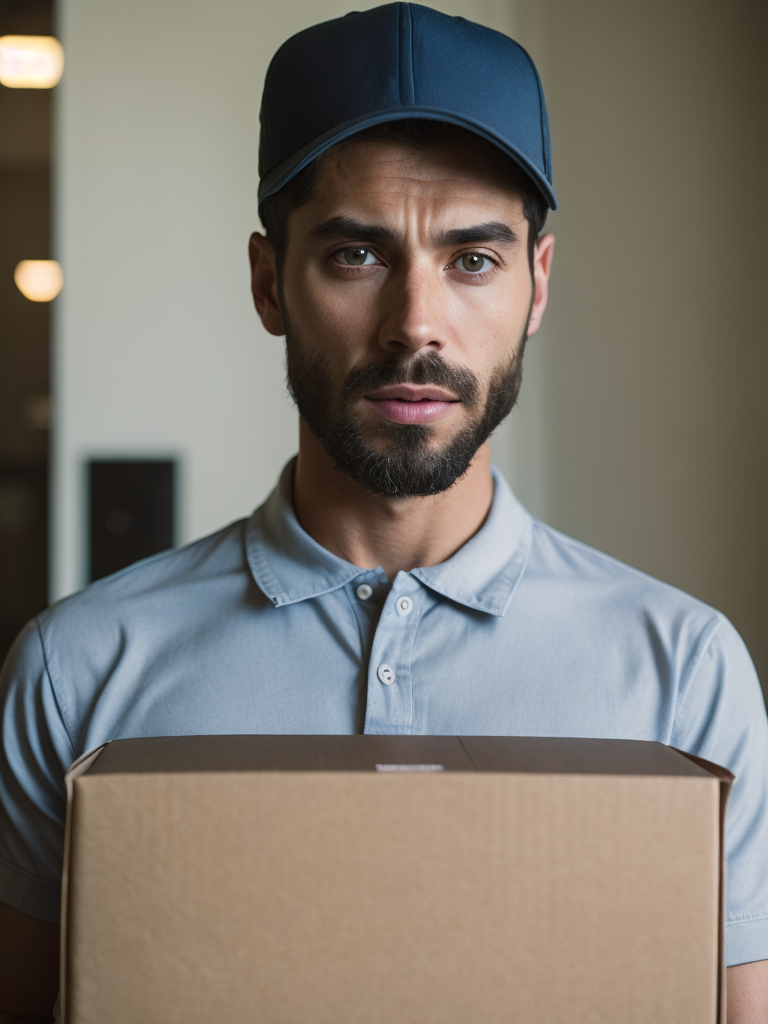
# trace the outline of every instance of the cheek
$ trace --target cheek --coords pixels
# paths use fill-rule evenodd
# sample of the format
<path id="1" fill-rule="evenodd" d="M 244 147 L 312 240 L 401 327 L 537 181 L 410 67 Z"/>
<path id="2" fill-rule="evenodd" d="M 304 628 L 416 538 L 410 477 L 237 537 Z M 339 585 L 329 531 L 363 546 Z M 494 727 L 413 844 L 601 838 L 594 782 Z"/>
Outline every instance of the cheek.
<path id="1" fill-rule="evenodd" d="M 283 293 L 289 320 L 308 343 L 331 354 L 343 357 L 346 353 L 353 354 L 365 343 L 371 331 L 374 318 L 372 314 L 371 304 L 361 290 L 334 286 L 318 273 L 310 271 L 300 277 L 296 275 L 286 275 Z"/>
<path id="2" fill-rule="evenodd" d="M 486 286 L 466 287 L 453 294 L 447 304 L 447 312 L 453 326 L 452 333 L 455 342 L 462 351 L 462 357 L 474 364 L 477 372 L 483 374 L 485 370 L 492 370 L 511 357 L 519 347 L 527 320 L 532 290 L 530 278 L 511 284 L 505 280 Z"/>

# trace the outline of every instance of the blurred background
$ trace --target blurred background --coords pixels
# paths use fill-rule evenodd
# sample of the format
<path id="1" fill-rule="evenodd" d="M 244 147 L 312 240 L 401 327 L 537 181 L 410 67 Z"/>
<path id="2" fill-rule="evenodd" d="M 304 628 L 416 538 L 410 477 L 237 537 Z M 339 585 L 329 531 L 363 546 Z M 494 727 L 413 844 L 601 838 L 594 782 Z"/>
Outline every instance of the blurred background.
<path id="1" fill-rule="evenodd" d="M 285 37 L 311 24 L 376 3 L 333 0 L 133 0 L 0 0 L 0 137 L 0 658 L 21 626 L 47 603 L 144 554 L 198 537 L 248 513 L 264 498 L 296 444 L 296 418 L 284 391 L 282 343 L 263 332 L 250 304 L 246 246 L 256 215 L 258 104 L 267 62 Z M 765 683 L 768 678 L 768 479 L 765 205 L 768 5 L 751 0 L 447 0 L 431 6 L 501 29 L 528 47 L 542 75 L 552 126 L 555 187 L 562 207 L 548 222 L 558 238 L 551 301 L 544 328 L 530 344 L 520 405 L 494 439 L 495 458 L 530 511 L 557 527 L 724 610 L 742 633 Z M 64 47 L 61 83 L 12 83 L 13 69 L 56 72 L 56 50 L 30 57 L 6 41 L 11 36 L 53 36 Z M 480 67 L 467 89 L 494 88 Z M 354 88 L 339 68 L 339 88 Z"/>

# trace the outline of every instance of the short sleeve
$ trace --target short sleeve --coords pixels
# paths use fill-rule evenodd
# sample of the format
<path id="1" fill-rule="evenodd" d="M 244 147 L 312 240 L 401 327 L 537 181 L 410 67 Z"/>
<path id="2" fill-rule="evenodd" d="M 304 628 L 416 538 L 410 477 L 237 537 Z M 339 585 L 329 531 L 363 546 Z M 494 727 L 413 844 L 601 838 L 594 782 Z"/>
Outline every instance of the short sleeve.
<path id="1" fill-rule="evenodd" d="M 764 700 L 756 672 L 743 641 L 729 622 L 720 616 L 718 625 L 691 667 L 690 676 L 681 687 L 672 742 L 674 746 L 700 756 L 729 769 L 735 776 L 726 811 L 726 840 L 725 962 L 729 966 L 768 958 L 768 722 Z"/>
<path id="2" fill-rule="evenodd" d="M 36 620 L 26 627 L 14 644 L 0 674 L 0 727 L 2 734 L 2 757 L 0 761 L 0 902 L 39 919 L 53 923 L 59 922 L 66 800 L 64 772 L 76 756 L 48 673 L 39 626 Z"/>

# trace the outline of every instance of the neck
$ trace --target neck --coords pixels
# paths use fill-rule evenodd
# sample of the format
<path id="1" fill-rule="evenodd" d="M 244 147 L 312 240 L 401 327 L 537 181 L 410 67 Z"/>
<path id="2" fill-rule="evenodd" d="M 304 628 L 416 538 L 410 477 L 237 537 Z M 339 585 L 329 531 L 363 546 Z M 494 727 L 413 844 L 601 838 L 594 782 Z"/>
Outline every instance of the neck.
<path id="1" fill-rule="evenodd" d="M 299 451 L 293 485 L 293 500 L 296 516 L 303 529 L 326 549 L 364 570 L 381 566 L 390 581 L 399 572 L 434 565 L 446 560 L 481 528 L 489 512 L 493 495 L 493 482 L 490 470 L 490 443 L 486 442 L 477 452 L 467 472 L 447 491 L 433 496 L 409 498 L 384 498 L 363 492 L 334 466 L 324 449 L 301 419 Z"/>

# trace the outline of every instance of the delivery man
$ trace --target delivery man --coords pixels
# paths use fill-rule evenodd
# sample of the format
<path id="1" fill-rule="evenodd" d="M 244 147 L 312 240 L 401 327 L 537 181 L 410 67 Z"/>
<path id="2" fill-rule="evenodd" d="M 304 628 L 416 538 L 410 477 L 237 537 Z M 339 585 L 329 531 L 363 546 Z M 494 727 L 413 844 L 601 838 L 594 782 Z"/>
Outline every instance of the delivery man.
<path id="1" fill-rule="evenodd" d="M 555 208 L 547 117 L 540 80 L 527 52 L 498 32 L 412 4 L 394 3 L 316 26 L 290 39 L 271 61 L 262 104 L 260 212 L 266 233 L 251 236 L 252 289 L 257 311 L 268 332 L 286 337 L 288 382 L 300 416 L 300 448 L 266 502 L 250 517 L 196 543 L 141 562 L 48 609 L 25 629 L 8 658 L 0 686 L 4 757 L 0 765 L 0 1009 L 17 1016 L 49 1014 L 57 992 L 56 958 L 67 766 L 84 751 L 118 737 L 217 733 L 458 734 L 609 737 L 663 741 L 728 767 L 737 776 L 728 808 L 725 934 L 730 1022 L 768 1022 L 768 726 L 758 680 L 742 641 L 721 613 L 533 520 L 490 464 L 489 436 L 516 404 L 526 342 L 538 331 L 546 305 L 555 239 L 542 231 L 548 208 Z"/>

